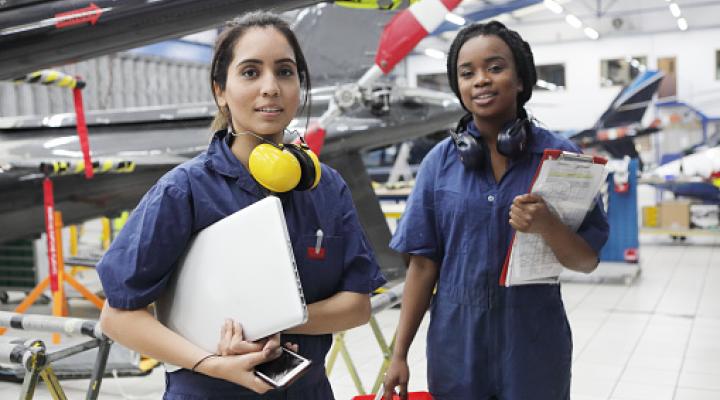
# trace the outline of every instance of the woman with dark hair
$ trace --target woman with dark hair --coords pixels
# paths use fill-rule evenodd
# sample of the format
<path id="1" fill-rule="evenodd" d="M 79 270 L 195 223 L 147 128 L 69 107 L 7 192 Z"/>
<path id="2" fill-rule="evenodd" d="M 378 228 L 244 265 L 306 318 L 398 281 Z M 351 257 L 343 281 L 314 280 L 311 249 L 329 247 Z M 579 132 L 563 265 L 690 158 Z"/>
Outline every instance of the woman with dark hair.
<path id="1" fill-rule="evenodd" d="M 211 69 L 211 87 L 219 111 L 212 127 L 216 130 L 207 151 L 167 173 L 145 195 L 97 267 L 107 299 L 100 318 L 103 331 L 119 343 L 171 365 L 167 372 L 165 399 L 333 399 L 333 394 L 324 370 L 324 360 L 332 341 L 332 334 L 366 323 L 370 315 L 369 293 L 385 282 L 359 223 L 348 187 L 336 171 L 320 163 L 307 146 L 282 143 L 287 127 L 296 115 L 302 99 L 306 107 L 310 90 L 308 67 L 294 34 L 286 22 L 273 14 L 254 13 L 234 22 L 218 37 Z M 218 329 L 218 352 L 209 354 L 161 324 L 147 311 L 147 307 L 161 295 L 192 235 L 219 220 L 269 195 L 278 196 L 281 200 L 308 309 L 308 323 L 259 342 L 246 342 L 238 321 L 228 321 Z M 254 366 L 279 356 L 282 341 L 313 362 L 309 371 L 285 390 L 273 390 L 253 374 Z M 311 253 L 321 232 L 323 251 Z"/>
<path id="2" fill-rule="evenodd" d="M 607 239 L 608 227 L 605 213 L 599 198 L 577 232 L 571 230 L 549 211 L 541 196 L 527 193 L 545 148 L 580 152 L 574 144 L 529 122 L 524 106 L 530 98 L 537 78 L 531 48 L 517 33 L 494 21 L 486 24 L 475 24 L 462 28 L 451 45 L 446 64 L 450 86 L 467 112 L 449 138 L 439 143 L 425 158 L 418 173 L 417 182 L 391 244 L 396 251 L 409 254 L 410 259 L 396 341 L 391 363 L 384 382 L 386 400 L 397 389 L 405 399 L 409 377 L 407 353 L 421 320 L 432 300 L 431 317 L 427 338 L 427 375 L 430 392 L 435 400 L 555 400 L 570 399 L 571 335 L 558 284 L 545 284 L 505 287 L 499 285 L 501 270 L 514 230 L 541 235 L 562 265 L 568 269 L 589 273 L 597 267 L 599 251 Z"/>

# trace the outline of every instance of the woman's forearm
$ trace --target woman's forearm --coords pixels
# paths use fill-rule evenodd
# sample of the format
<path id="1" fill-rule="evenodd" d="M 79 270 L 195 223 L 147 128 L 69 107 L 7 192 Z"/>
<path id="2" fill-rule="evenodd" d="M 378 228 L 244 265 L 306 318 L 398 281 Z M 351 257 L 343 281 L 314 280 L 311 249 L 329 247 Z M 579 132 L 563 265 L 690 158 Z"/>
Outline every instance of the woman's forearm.
<path id="1" fill-rule="evenodd" d="M 143 354 L 164 362 L 189 369 L 193 367 L 196 362 L 209 353 L 194 345 L 181 336 L 167 328 L 154 318 L 146 309 L 130 310 L 123 310 L 112 308 L 106 303 L 102 311 L 100 319 L 103 332 L 114 341 Z M 218 327 L 218 337 L 220 328 Z"/>
<path id="2" fill-rule="evenodd" d="M 567 268 L 575 271 L 587 273 L 594 271 L 598 264 L 598 255 L 581 236 L 574 232 L 560 221 L 556 219 L 551 228 L 546 230 L 541 234 L 543 238 L 549 246 L 560 263 Z"/>
<path id="3" fill-rule="evenodd" d="M 371 313 L 370 298 L 368 294 L 343 291 L 336 294 L 326 299 L 308 305 L 308 321 L 304 324 L 286 331 L 287 333 L 316 335 L 333 333 L 347 330 L 364 324 L 368 322 Z"/>
<path id="4" fill-rule="evenodd" d="M 393 357 L 406 358 L 410 346 L 414 338 L 418 328 L 429 306 L 433 290 L 437 281 L 439 272 L 439 266 L 433 261 L 425 257 L 419 256 L 411 256 L 405 283 L 399 322 L 397 329 L 396 343 L 394 348 Z"/>

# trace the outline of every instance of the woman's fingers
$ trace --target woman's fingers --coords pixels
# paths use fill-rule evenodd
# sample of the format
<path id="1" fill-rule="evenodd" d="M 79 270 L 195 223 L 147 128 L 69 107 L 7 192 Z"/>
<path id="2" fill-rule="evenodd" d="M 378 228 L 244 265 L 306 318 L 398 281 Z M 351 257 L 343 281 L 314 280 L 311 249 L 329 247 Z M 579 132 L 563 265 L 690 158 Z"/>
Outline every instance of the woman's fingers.
<path id="1" fill-rule="evenodd" d="M 294 344 L 290 342 L 286 342 L 285 345 L 285 347 L 296 353 L 299 351 L 299 346 L 298 344 Z"/>
<path id="2" fill-rule="evenodd" d="M 232 320 L 226 319 L 224 324 L 221 329 L 221 338 L 218 344 L 218 354 L 223 355 L 230 355 L 229 349 L 231 345 L 234 333 L 234 329 Z"/>

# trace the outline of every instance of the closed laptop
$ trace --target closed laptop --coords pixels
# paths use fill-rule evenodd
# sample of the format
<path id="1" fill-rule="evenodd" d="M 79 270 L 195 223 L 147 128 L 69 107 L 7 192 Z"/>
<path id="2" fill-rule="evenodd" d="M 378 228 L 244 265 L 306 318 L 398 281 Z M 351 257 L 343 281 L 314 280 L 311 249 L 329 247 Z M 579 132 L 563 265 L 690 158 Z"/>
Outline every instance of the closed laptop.
<path id="1" fill-rule="evenodd" d="M 156 304 L 158 319 L 171 329 L 205 350 L 215 353 L 220 336 L 220 329 L 226 319 L 230 318 L 242 324 L 245 339 L 250 341 L 262 338 L 304 323 L 307 319 L 307 311 L 281 203 L 277 197 L 269 196 L 211 225 L 200 232 L 192 239 L 166 290 Z"/>

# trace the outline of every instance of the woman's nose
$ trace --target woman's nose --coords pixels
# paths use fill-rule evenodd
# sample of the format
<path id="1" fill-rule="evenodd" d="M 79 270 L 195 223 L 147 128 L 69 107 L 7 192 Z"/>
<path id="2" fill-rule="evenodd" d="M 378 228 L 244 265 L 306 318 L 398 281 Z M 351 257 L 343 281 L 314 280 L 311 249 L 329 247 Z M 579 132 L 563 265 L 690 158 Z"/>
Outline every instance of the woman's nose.
<path id="1" fill-rule="evenodd" d="M 279 96 L 279 86 L 277 81 L 274 76 L 268 76 L 263 80 L 262 93 L 263 97 L 275 97 Z"/>
<path id="2" fill-rule="evenodd" d="M 484 74 L 477 74 L 475 80 L 473 84 L 474 86 L 479 87 L 487 85 L 490 83 L 490 79 L 488 75 Z"/>

